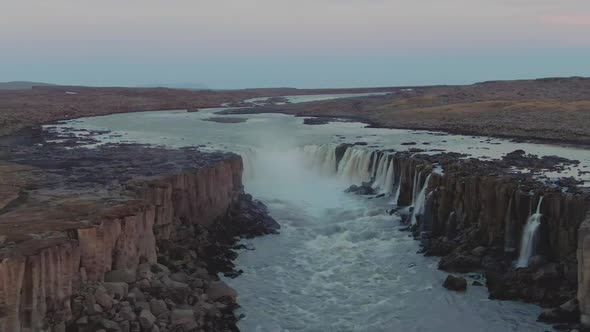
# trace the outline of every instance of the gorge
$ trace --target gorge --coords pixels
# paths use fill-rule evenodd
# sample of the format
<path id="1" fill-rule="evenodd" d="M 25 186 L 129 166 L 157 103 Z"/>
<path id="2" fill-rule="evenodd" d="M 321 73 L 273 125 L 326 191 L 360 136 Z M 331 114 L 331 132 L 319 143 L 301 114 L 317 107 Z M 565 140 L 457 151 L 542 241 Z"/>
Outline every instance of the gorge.
<path id="1" fill-rule="evenodd" d="M 55 327 L 107 324 L 126 311 L 125 301 L 133 308 L 137 325 L 150 324 L 162 330 L 185 324 L 205 330 L 231 330 L 237 327 L 243 331 L 324 330 L 431 330 L 438 325 L 454 331 L 544 330 L 552 327 L 535 321 L 541 313 L 550 323 L 578 328 L 569 316 L 564 322 L 561 304 L 578 299 L 582 323 L 589 324 L 588 296 L 590 234 L 586 217 L 589 196 L 583 186 L 573 186 L 563 179 L 590 180 L 585 170 L 590 164 L 590 153 L 582 148 L 508 141 L 504 139 L 443 134 L 436 132 L 370 128 L 359 122 L 337 121 L 317 126 L 304 125 L 302 119 L 282 114 L 231 114 L 244 121 L 210 122 L 211 116 L 224 117 L 228 107 L 187 111 L 125 113 L 76 119 L 45 125 L 38 141 L 33 133 L 13 136 L 7 166 L 35 180 L 35 185 L 20 184 L 27 199 L 8 198 L 0 216 L 3 230 L 2 291 L 2 327 L 6 330 L 36 331 L 38 326 Z M 84 304 L 90 293 L 96 298 L 105 291 L 118 303 L 99 315 Z M 441 287 L 449 272 L 468 279 L 467 292 L 453 293 Z M 39 212 L 57 207 L 54 217 L 39 230 Z M 240 242 L 211 246 L 206 244 L 229 241 L 218 233 L 246 236 Z M 307 102 L 336 96 L 297 96 Z M 268 211 L 244 192 L 248 192 L 268 206 Z M 84 303 L 80 307 L 68 301 L 71 295 Z M 129 293 L 147 298 L 131 303 Z M 151 316 L 165 298 L 164 310 Z M 86 289 L 76 290 L 76 285 L 83 279 Z M 33 277 L 40 274 L 66 277 Z M 52 298 L 52 307 L 41 299 Z"/>

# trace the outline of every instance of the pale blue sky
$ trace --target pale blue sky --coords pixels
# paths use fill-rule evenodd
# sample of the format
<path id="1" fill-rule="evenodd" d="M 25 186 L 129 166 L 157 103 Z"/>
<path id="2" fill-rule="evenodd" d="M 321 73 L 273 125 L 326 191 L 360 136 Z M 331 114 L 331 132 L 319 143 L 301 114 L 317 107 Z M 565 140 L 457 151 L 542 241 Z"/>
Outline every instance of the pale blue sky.
<path id="1" fill-rule="evenodd" d="M 160 1 L 151 0 L 103 1 L 77 0 L 3 0 L 0 6 L 0 81 L 31 80 L 67 84 L 102 85 L 143 85 L 155 83 L 201 83 L 213 88 L 229 88 L 283 86 L 306 87 L 336 87 L 463 83 L 487 80 L 579 75 L 590 76 L 590 0 L 259 0 L 182 0 Z"/>

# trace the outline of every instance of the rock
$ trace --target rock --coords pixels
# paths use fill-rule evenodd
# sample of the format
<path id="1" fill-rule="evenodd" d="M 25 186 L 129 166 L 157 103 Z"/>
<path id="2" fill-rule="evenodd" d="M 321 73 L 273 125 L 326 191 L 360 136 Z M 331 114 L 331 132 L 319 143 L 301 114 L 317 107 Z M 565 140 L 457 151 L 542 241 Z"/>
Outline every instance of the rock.
<path id="1" fill-rule="evenodd" d="M 99 286 L 96 290 L 94 295 L 96 299 L 96 302 L 101 305 L 104 309 L 110 310 L 113 304 L 113 299 L 108 293 L 105 287 L 103 286 Z"/>
<path id="2" fill-rule="evenodd" d="M 141 310 L 150 310 L 150 306 L 148 302 L 144 301 L 138 301 L 135 306 L 137 308 Z"/>
<path id="3" fill-rule="evenodd" d="M 364 185 L 360 186 L 354 185 L 352 185 L 344 191 L 347 193 L 353 193 L 359 195 L 373 195 L 375 194 L 375 190 L 371 187 L 367 185 L 367 186 Z"/>
<path id="4" fill-rule="evenodd" d="M 206 294 L 211 300 L 215 301 L 222 298 L 229 298 L 235 302 L 237 296 L 237 292 L 223 281 L 219 280 L 220 281 L 212 281 L 208 286 L 206 290 Z"/>
<path id="5" fill-rule="evenodd" d="M 149 310 L 145 309 L 142 309 L 140 313 L 138 319 L 139 322 L 141 326 L 144 330 L 150 329 L 153 325 L 156 319 L 156 318 Z"/>
<path id="6" fill-rule="evenodd" d="M 135 301 L 145 301 L 146 299 L 145 295 L 143 293 L 139 288 L 135 287 L 128 292 L 128 296 L 131 295 L 133 295 Z M 133 304 L 135 302 L 128 301 Z"/>
<path id="7" fill-rule="evenodd" d="M 473 281 L 472 284 L 474 286 L 484 286 L 482 285 L 484 284 L 479 281 Z"/>
<path id="8" fill-rule="evenodd" d="M 106 319 L 102 319 L 101 324 L 102 327 L 108 332 L 120 332 L 121 330 L 120 326 L 116 322 Z"/>
<path id="9" fill-rule="evenodd" d="M 530 258 L 528 267 L 533 271 L 536 271 L 541 267 L 547 263 L 547 261 L 543 256 L 537 255 Z"/>
<path id="10" fill-rule="evenodd" d="M 573 299 L 564 303 L 558 307 L 544 310 L 542 314 L 538 318 L 539 321 L 550 323 L 574 323 L 579 322 L 580 316 L 579 303 L 577 299 Z"/>
<path id="11" fill-rule="evenodd" d="M 185 331 L 189 331 L 198 327 L 193 310 L 181 309 L 174 309 L 171 314 L 171 325 L 174 327 L 181 327 Z"/>
<path id="12" fill-rule="evenodd" d="M 128 294 L 128 284 L 124 282 L 106 282 L 102 284 L 106 289 L 109 294 L 115 298 L 121 300 L 125 298 Z"/>
<path id="13" fill-rule="evenodd" d="M 148 263 L 142 263 L 137 267 L 137 271 L 136 276 L 137 280 L 144 279 L 151 279 L 153 275 L 153 273 L 151 270 L 151 265 Z"/>
<path id="14" fill-rule="evenodd" d="M 157 317 L 158 317 L 163 314 L 167 315 L 169 311 L 167 306 L 164 300 L 151 299 L 150 302 L 150 309 L 153 314 Z"/>
<path id="15" fill-rule="evenodd" d="M 119 313 L 123 319 L 128 321 L 132 321 L 136 319 L 136 315 L 132 307 L 130 306 L 125 306 L 124 308 L 123 306 L 119 312 Z"/>
<path id="16" fill-rule="evenodd" d="M 134 270 L 122 269 L 117 269 L 119 270 L 114 270 L 110 271 L 105 274 L 105 281 L 108 282 L 117 282 L 132 283 L 136 281 L 136 271 Z"/>
<path id="17" fill-rule="evenodd" d="M 439 269 L 447 271 L 467 272 L 475 270 L 481 268 L 481 258 L 473 255 L 466 255 L 462 253 L 455 252 L 443 257 L 439 262 Z"/>
<path id="18" fill-rule="evenodd" d="M 187 283 L 188 279 L 188 277 L 186 273 L 182 272 L 177 272 L 170 275 L 170 279 L 177 282 L 183 283 Z"/>
<path id="19" fill-rule="evenodd" d="M 467 282 L 465 278 L 460 277 L 456 277 L 452 275 L 449 275 L 446 279 L 443 284 L 443 288 L 444 287 L 450 290 L 457 291 L 465 291 L 467 287 Z"/>
<path id="20" fill-rule="evenodd" d="M 472 250 L 471 253 L 472 255 L 477 257 L 481 257 L 486 253 L 487 249 L 486 247 L 480 246 Z"/>
<path id="21" fill-rule="evenodd" d="M 151 271 L 154 273 L 159 274 L 168 275 L 170 274 L 170 270 L 165 265 L 157 263 L 151 265 Z"/>
<path id="22" fill-rule="evenodd" d="M 560 274 L 557 270 L 557 268 L 556 264 L 552 263 L 545 265 L 541 267 L 533 274 L 532 279 L 536 281 L 548 281 L 553 280 L 559 278 Z"/>

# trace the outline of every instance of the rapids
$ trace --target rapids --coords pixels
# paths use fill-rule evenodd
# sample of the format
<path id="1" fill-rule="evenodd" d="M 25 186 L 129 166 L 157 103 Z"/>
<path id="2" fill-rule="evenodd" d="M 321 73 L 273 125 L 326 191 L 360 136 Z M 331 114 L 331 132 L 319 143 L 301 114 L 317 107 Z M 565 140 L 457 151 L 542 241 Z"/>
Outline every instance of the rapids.
<path id="1" fill-rule="evenodd" d="M 366 128 L 363 124 L 349 122 L 315 126 L 303 126 L 301 118 L 278 114 L 232 115 L 247 118 L 244 123 L 223 123 L 204 121 L 223 108 L 194 112 L 170 111 L 121 114 L 72 120 L 46 127 L 46 129 L 77 134 L 79 129 L 112 131 L 98 136 L 100 143 L 135 142 L 173 147 L 199 146 L 203 149 L 218 149 L 240 153 L 243 157 L 245 189 L 268 205 L 272 215 L 282 226 L 280 234 L 245 240 L 246 247 L 256 250 L 241 250 L 235 264 L 244 273 L 235 279 L 224 279 L 239 292 L 240 320 L 239 327 L 243 331 L 541 331 L 549 327 L 535 321 L 542 308 L 529 304 L 488 300 L 485 287 L 470 286 L 466 293 L 449 292 L 441 286 L 447 274 L 437 269 L 437 260 L 417 254 L 419 243 L 402 230 L 398 218 L 385 212 L 396 205 L 400 192 L 393 165 L 386 152 L 379 155 L 370 152 L 376 149 L 407 150 L 407 141 L 427 150 L 441 149 L 469 154 L 478 158 L 496 158 L 517 148 L 540 155 L 557 155 L 581 161 L 580 168 L 590 166 L 590 151 L 567 147 L 513 142 L 505 140 L 405 130 Z M 427 192 L 429 174 L 415 174 L 413 199 L 414 213 L 421 213 Z M 371 181 L 374 188 L 386 196 L 372 199 L 343 192 L 348 185 Z M 335 144 L 356 142 L 366 144 L 346 151 L 339 164 L 334 149 Z M 571 167 L 563 174 L 545 174 L 549 176 L 576 174 L 579 168 Z M 338 96 L 300 97 L 304 101 Z"/>

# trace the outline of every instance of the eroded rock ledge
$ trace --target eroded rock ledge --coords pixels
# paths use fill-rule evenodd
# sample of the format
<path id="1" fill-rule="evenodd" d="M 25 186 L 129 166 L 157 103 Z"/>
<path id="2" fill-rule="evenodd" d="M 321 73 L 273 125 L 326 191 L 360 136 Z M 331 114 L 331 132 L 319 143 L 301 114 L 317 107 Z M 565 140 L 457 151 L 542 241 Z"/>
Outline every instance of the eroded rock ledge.
<path id="1" fill-rule="evenodd" d="M 12 137 L 9 149 L 4 149 L 2 165 L 3 174 L 11 174 L 11 181 L 2 181 L 2 197 L 7 197 L 0 208 L 0 232 L 3 236 L 0 246 L 0 330 L 5 331 L 158 331 L 187 331 L 191 330 L 228 331 L 236 330 L 233 309 L 237 306 L 235 292 L 216 277 L 217 272 L 235 274 L 231 260 L 235 254 L 231 250 L 238 236 L 253 236 L 276 232 L 279 226 L 267 213 L 265 206 L 242 192 L 242 158 L 232 154 L 205 154 L 193 149 L 170 150 L 129 145 L 102 146 L 96 149 L 66 149 L 58 144 L 47 144 L 43 141 L 32 142 L 26 134 L 16 140 Z"/>

